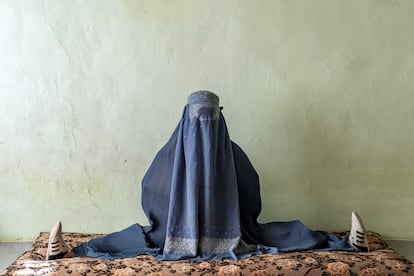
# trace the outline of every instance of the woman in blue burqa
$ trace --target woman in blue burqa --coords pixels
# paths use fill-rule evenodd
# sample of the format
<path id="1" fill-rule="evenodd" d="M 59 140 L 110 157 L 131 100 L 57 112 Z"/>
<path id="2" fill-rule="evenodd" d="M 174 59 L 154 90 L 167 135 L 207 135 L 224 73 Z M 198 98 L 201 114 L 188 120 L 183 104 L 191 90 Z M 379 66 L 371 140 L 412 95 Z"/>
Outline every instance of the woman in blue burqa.
<path id="1" fill-rule="evenodd" d="M 149 221 L 149 226 L 133 225 L 121 231 L 96 238 L 69 249 L 62 237 L 61 223 L 57 222 L 51 230 L 47 255 L 48 260 L 66 257 L 80 257 L 84 256 L 111 259 L 131 257 L 143 254 L 149 254 L 160 260 L 168 260 L 191 259 L 195 260 L 228 259 L 239 259 L 256 254 L 275 253 L 306 250 L 325 250 L 368 251 L 366 231 L 357 213 L 352 213 L 350 235 L 341 238 L 331 233 L 310 230 L 298 220 L 283 222 L 258 223 L 257 219 L 261 210 L 261 201 L 259 187 L 259 178 L 249 159 L 240 147 L 230 139 L 217 95 L 207 91 L 199 91 L 191 94 L 180 121 L 168 142 L 157 154 L 142 181 L 142 207 Z"/>

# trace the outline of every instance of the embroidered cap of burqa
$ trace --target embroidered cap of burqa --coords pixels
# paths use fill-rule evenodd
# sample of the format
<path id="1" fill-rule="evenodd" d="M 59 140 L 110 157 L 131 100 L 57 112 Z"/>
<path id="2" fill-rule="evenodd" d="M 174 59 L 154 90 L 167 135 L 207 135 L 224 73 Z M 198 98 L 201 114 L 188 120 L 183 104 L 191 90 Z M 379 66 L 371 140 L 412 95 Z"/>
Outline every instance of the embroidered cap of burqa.
<path id="1" fill-rule="evenodd" d="M 135 224 L 121 231 L 93 239 L 74 248 L 75 256 L 85 256 L 111 259 L 131 257 L 142 254 L 150 254 L 160 260 L 174 260 L 183 259 L 206 260 L 227 258 L 232 259 L 239 259 L 255 254 L 284 252 L 314 249 L 337 250 L 352 250 L 345 238 L 341 239 L 332 234 L 310 230 L 298 220 L 286 222 L 274 222 L 263 224 L 256 222 L 261 210 L 261 204 L 258 175 L 246 155 L 239 146 L 230 140 L 225 121 L 219 106 L 219 98 L 213 93 L 206 91 L 199 91 L 190 95 L 179 123 L 168 142 L 156 155 L 142 182 L 142 206 L 151 225 L 145 227 Z"/>
<path id="2" fill-rule="evenodd" d="M 258 175 L 246 155 L 239 146 L 230 140 L 226 124 L 219 105 L 219 98 L 213 93 L 206 91 L 199 91 L 190 95 L 181 120 L 167 144 L 159 151 L 142 182 L 142 206 L 151 224 L 144 231 L 152 245 L 163 249 L 163 259 L 179 259 L 188 258 L 205 259 L 228 258 L 234 259 L 253 254 L 282 252 L 320 248 L 333 249 L 343 249 L 346 245 L 345 240 L 339 240 L 333 235 L 312 231 L 299 221 L 277 222 L 258 224 L 257 218 L 261 210 L 261 204 Z"/>

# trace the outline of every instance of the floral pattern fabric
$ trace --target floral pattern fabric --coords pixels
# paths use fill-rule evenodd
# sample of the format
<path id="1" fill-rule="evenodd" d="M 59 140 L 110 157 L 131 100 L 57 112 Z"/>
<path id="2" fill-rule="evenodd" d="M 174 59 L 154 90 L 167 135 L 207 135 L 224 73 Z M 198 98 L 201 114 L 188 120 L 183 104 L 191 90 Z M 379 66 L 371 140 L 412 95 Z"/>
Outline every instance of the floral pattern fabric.
<path id="1" fill-rule="evenodd" d="M 149 255 L 143 255 L 131 258 L 112 260 L 106 260 L 90 258 L 74 258 L 51 261 L 44 261 L 46 253 L 49 233 L 41 233 L 31 248 L 27 251 L 7 268 L 0 275 L 150 275 L 154 276 L 169 275 L 250 275 L 254 276 L 275 275 L 317 275 L 332 276 L 343 275 L 348 276 L 359 275 L 363 276 L 374 275 L 414 275 L 414 264 L 397 253 L 386 244 L 377 233 L 369 232 L 368 236 L 371 252 L 313 251 L 294 252 L 281 254 L 273 254 L 259 255 L 240 260 L 190 261 L 186 260 L 178 261 L 158 261 Z M 75 246 L 92 238 L 99 236 L 98 234 L 64 233 L 64 237 L 69 246 Z M 337 235 L 345 235 L 345 232 Z"/>

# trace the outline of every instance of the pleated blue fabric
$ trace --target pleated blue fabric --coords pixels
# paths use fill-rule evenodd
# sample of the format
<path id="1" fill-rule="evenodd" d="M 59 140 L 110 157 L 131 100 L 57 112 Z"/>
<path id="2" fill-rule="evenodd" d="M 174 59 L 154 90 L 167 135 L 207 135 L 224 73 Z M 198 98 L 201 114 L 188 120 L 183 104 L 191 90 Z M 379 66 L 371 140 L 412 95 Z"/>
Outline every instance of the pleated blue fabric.
<path id="1" fill-rule="evenodd" d="M 247 156 L 239 146 L 231 141 L 219 103 L 219 98 L 210 91 L 199 91 L 190 95 L 179 123 L 168 142 L 157 154 L 142 181 L 142 206 L 150 223 L 147 227 L 135 224 L 121 231 L 91 240 L 74 248 L 74 256 L 86 256 L 110 259 L 131 257 L 142 254 L 152 255 L 160 260 L 168 260 L 191 259 L 195 260 L 230 259 L 238 259 L 257 254 L 286 252 L 315 249 L 326 250 L 339 250 L 354 251 L 347 243 L 347 237 L 339 238 L 334 234 L 318 231 L 312 231 L 298 220 L 286 222 L 274 222 L 263 224 L 256 222 L 261 210 L 259 178 Z"/>

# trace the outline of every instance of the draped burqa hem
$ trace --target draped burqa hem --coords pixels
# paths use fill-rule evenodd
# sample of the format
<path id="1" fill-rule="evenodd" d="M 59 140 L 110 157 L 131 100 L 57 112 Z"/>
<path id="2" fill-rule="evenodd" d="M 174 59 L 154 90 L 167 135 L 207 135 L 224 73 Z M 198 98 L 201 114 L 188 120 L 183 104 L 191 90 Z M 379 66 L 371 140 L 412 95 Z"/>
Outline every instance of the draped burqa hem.
<path id="1" fill-rule="evenodd" d="M 86 256 L 110 259 L 130 257 L 142 254 L 152 255 L 160 260 L 173 260 L 186 259 L 203 260 L 229 258 L 238 259 L 256 254 L 285 252 L 314 249 L 337 250 L 353 250 L 344 239 L 329 233 L 311 230 L 299 221 L 281 222 L 274 222 L 263 224 L 256 222 L 261 210 L 260 188 L 258 175 L 243 150 L 230 139 L 224 118 L 219 105 L 219 98 L 213 93 L 206 91 L 199 91 L 190 95 L 179 123 L 168 142 L 157 154 L 142 181 L 142 207 L 150 223 L 148 227 L 135 224 L 121 231 L 91 240 L 73 249 L 76 256 Z"/>

